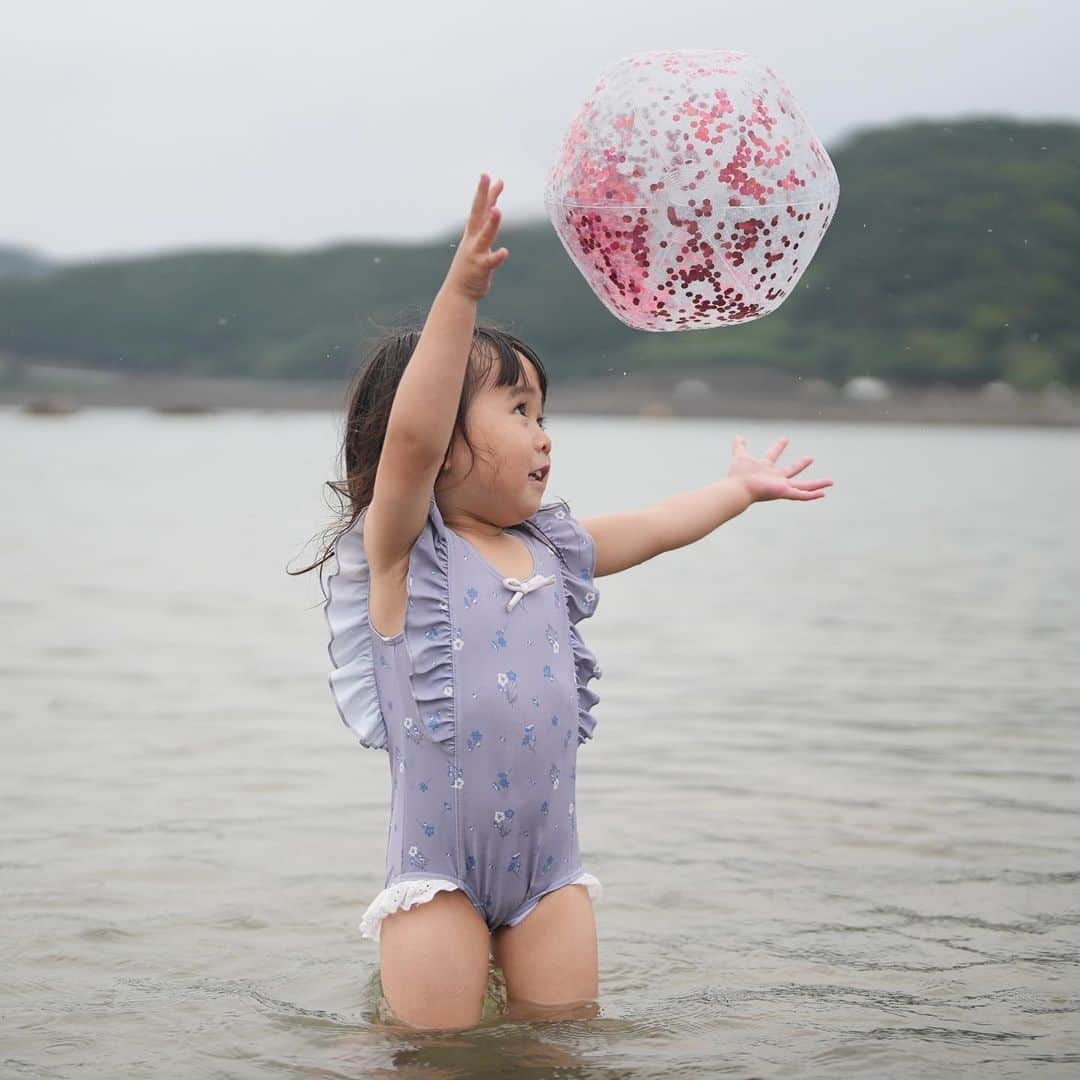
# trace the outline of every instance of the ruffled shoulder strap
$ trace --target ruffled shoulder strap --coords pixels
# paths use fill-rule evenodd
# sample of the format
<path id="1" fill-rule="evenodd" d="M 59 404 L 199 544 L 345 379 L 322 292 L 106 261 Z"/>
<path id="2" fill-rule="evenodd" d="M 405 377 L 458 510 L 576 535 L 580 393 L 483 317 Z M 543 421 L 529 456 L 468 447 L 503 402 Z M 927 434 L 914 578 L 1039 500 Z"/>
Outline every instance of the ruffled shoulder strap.
<path id="1" fill-rule="evenodd" d="M 596 723 L 591 710 L 600 698 L 587 684 L 602 675 L 596 656 L 586 645 L 575 625 L 594 613 L 599 597 L 594 578 L 596 559 L 595 543 L 592 537 L 572 515 L 567 502 L 561 501 L 542 507 L 527 520 L 527 525 L 554 548 L 560 559 L 570 625 L 570 641 L 574 662 L 578 693 L 578 745 L 582 744 L 593 737 Z"/>
<path id="2" fill-rule="evenodd" d="M 378 697 L 369 614 L 370 568 L 362 541 L 366 507 L 335 545 L 336 567 L 326 580 L 324 610 L 330 632 L 328 650 L 332 668 L 328 682 L 341 718 L 365 747 L 389 750 L 386 727 Z M 448 555 L 447 530 L 433 495 L 427 521 L 413 546 L 408 583 L 410 605 L 416 600 L 410 679 L 416 701 L 433 742 L 452 740 L 454 731 L 452 695 L 453 672 L 448 590 Z"/>
<path id="3" fill-rule="evenodd" d="M 449 753 L 453 754 L 455 726 L 453 639 L 449 597 L 449 531 L 432 494 L 427 521 L 413 548 L 408 582 L 410 611 L 410 623 L 411 689 L 427 735 L 433 742 L 445 742 Z"/>
<path id="4" fill-rule="evenodd" d="M 595 544 L 592 537 L 572 514 L 567 502 L 560 500 L 555 503 L 543 506 L 527 520 L 528 524 L 554 547 L 563 565 L 571 623 L 576 623 L 593 614 L 599 599 L 599 593 L 594 580 L 596 559 Z"/>
<path id="5" fill-rule="evenodd" d="M 332 668 L 329 677 L 330 690 L 342 719 L 366 748 L 387 749 L 387 733 L 378 698 L 370 633 L 368 627 L 370 571 L 362 540 L 365 510 L 335 544 L 334 559 L 336 566 L 326 579 L 324 611 L 330 632 L 328 650 Z"/>

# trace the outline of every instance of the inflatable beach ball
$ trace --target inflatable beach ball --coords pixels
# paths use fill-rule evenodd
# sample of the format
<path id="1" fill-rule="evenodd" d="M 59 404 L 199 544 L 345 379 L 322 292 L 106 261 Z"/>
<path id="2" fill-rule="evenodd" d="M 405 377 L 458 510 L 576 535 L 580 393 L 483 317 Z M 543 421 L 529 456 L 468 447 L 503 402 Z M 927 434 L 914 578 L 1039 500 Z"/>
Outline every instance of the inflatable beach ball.
<path id="1" fill-rule="evenodd" d="M 633 328 L 654 331 L 703 329 L 753 321 L 775 310 L 791 292 L 808 265 L 834 215 L 840 186 L 832 162 L 777 73 L 748 54 L 728 51 L 667 51 L 646 53 L 623 59 L 604 72 L 568 130 L 544 192 L 547 211 L 564 248 L 598 297 L 615 316 Z"/>

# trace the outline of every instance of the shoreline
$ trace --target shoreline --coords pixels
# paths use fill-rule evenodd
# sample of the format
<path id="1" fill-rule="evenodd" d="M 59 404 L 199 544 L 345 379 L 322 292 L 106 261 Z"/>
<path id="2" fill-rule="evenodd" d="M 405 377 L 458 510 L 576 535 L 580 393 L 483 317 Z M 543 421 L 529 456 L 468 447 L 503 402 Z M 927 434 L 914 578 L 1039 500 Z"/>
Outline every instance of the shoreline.
<path id="1" fill-rule="evenodd" d="M 1063 427 L 1080 426 L 1080 394 L 1058 386 L 1023 393 L 996 382 L 980 389 L 962 390 L 942 385 L 918 389 L 889 386 L 876 379 L 854 379 L 842 389 L 818 379 L 758 369 L 725 369 L 712 372 L 616 372 L 605 377 L 552 382 L 546 409 L 551 415 L 592 415 L 902 423 Z M 308 381 L 127 374 L 32 365 L 17 384 L 0 385 L 0 406 L 35 414 L 61 416 L 92 408 L 143 408 L 167 414 L 197 415 L 234 410 L 279 411 L 334 411 L 344 409 L 347 380 Z"/>

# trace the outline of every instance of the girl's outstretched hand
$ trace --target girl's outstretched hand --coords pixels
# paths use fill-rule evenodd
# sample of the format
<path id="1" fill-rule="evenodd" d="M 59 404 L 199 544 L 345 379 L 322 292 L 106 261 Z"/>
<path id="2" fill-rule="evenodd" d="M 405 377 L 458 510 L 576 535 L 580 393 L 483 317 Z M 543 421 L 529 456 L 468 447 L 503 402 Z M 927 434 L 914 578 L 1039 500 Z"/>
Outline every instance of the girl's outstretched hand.
<path id="1" fill-rule="evenodd" d="M 788 466 L 778 466 L 777 461 L 790 441 L 786 438 L 781 438 L 758 460 L 747 452 L 745 442 L 740 435 L 735 435 L 733 447 L 733 458 L 728 475 L 743 483 L 752 501 L 764 501 L 778 499 L 812 500 L 825 497 L 825 489 L 834 483 L 829 479 L 792 483 L 790 479 L 808 467 L 814 459 L 805 457 Z"/>
<path id="2" fill-rule="evenodd" d="M 493 273 L 507 259 L 509 252 L 505 247 L 492 252 L 490 248 L 496 237 L 502 213 L 495 204 L 503 187 L 502 179 L 492 184 L 487 173 L 481 175 L 464 233 L 447 274 L 446 285 L 473 300 L 480 300 L 489 292 Z"/>

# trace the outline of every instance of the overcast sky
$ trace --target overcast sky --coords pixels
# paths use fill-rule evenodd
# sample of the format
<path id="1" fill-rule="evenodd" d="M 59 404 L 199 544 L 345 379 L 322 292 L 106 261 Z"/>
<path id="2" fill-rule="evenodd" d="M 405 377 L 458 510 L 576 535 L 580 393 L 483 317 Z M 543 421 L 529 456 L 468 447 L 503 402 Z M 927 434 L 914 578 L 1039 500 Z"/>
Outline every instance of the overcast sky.
<path id="1" fill-rule="evenodd" d="M 293 249 L 344 240 L 421 239 L 459 234 L 480 171 L 505 178 L 502 204 L 507 225 L 543 215 L 542 191 L 564 131 L 602 69 L 626 55 L 662 48 L 722 48 L 752 53 L 777 71 L 829 150 L 859 128 L 904 120 L 1000 115 L 1016 118 L 1080 120 L 1080 13 L 1069 0 L 916 0 L 880 5 L 861 0 L 789 0 L 735 4 L 711 0 L 547 0 L 543 3 L 404 0 L 382 4 L 353 0 L 97 0 L 37 0 L 6 4 L 0 31 L 0 153 L 0 240 L 65 260 L 206 246 L 253 245 Z"/>

